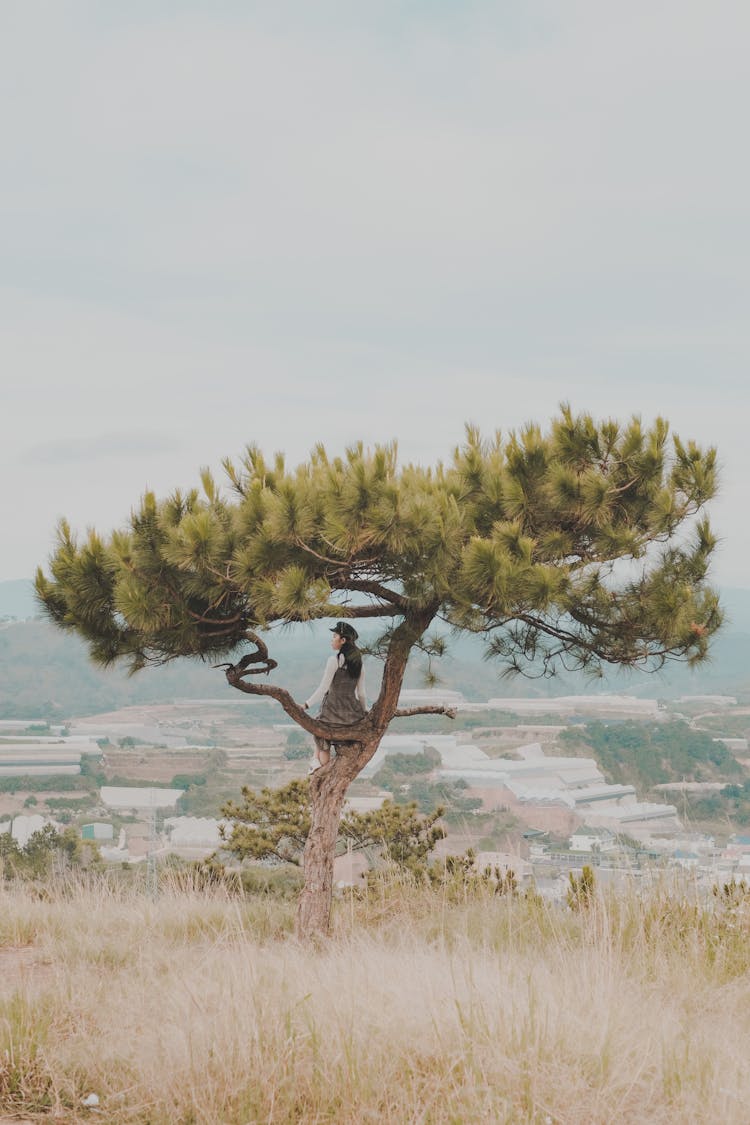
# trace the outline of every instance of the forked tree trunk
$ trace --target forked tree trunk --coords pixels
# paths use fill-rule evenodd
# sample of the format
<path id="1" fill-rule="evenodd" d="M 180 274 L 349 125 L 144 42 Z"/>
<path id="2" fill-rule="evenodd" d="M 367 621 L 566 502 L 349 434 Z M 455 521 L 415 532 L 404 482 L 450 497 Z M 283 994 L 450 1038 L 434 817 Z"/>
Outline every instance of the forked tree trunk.
<path id="1" fill-rule="evenodd" d="M 375 751 L 380 741 L 379 737 L 376 742 L 366 745 L 350 745 L 345 752 L 334 757 L 328 766 L 322 767 L 311 776 L 311 825 L 304 852 L 304 886 L 299 899 L 297 914 L 297 937 L 306 940 L 327 934 L 330 926 L 332 903 L 334 859 L 341 812 L 348 787 Z"/>
<path id="2" fill-rule="evenodd" d="M 385 663 L 379 698 L 371 710 L 373 737 L 366 742 L 343 744 L 331 762 L 313 773 L 310 784 L 312 808 L 311 825 L 304 852 L 304 886 L 298 906 L 297 919 L 297 935 L 304 940 L 326 935 L 330 927 L 335 849 L 342 807 L 349 785 L 374 755 L 389 723 L 397 712 L 398 701 L 411 648 L 428 627 L 438 608 L 436 604 L 413 613 L 396 628 L 391 638 Z"/>
<path id="3" fill-rule="evenodd" d="M 378 698 L 363 722 L 357 725 L 356 735 L 364 740 L 340 742 L 335 758 L 312 774 L 310 782 L 311 804 L 311 825 L 304 852 L 304 886 L 299 900 L 297 916 L 297 935 L 304 939 L 327 934 L 330 924 L 335 850 L 342 807 L 349 785 L 374 755 L 391 720 L 396 714 L 437 713 L 452 713 L 441 707 L 416 708 L 398 712 L 398 700 L 410 651 L 428 627 L 439 607 L 436 601 L 406 615 L 391 635 Z M 256 647 L 236 664 L 223 665 L 228 682 L 234 687 L 247 693 L 275 698 L 294 721 L 314 735 L 336 743 L 335 727 L 319 728 L 284 689 L 270 685 L 258 685 L 246 682 L 245 677 L 276 667 L 263 640 L 248 629 L 247 637 Z"/>

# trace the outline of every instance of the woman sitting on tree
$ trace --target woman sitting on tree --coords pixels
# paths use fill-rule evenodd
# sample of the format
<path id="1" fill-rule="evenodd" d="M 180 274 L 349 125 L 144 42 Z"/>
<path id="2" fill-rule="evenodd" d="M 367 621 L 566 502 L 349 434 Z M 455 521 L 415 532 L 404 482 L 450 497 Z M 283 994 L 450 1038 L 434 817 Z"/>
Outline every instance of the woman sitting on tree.
<path id="1" fill-rule="evenodd" d="M 358 722 L 367 711 L 364 671 L 361 653 L 356 644 L 358 633 L 349 623 L 340 621 L 331 629 L 332 635 L 331 646 L 334 652 L 328 659 L 320 685 L 304 704 L 305 709 L 322 700 L 319 717 L 322 721 L 338 724 L 352 724 Z M 315 737 L 315 753 L 309 768 L 309 774 L 330 762 L 331 742 Z"/>

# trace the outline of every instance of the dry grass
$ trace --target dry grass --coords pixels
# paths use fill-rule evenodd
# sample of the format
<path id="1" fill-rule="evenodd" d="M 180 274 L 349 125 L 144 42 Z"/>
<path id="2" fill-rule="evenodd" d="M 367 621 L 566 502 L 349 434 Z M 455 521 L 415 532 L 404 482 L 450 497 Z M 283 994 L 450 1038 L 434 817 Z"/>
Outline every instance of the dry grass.
<path id="1" fill-rule="evenodd" d="M 63 888 L 42 901 L 23 888 L 0 891 L 0 1112 L 58 1114 L 63 1121 L 98 1120 L 166 1125 L 244 1125 L 248 1123 L 518 1123 L 746 1123 L 750 1092 L 750 941 L 743 903 L 706 910 L 685 897 L 654 890 L 646 901 L 597 901 L 581 915 L 528 900 L 475 895 L 463 901 L 392 884 L 363 901 L 340 902 L 333 939 L 318 952 L 300 947 L 290 936 L 293 907 L 264 897 L 247 902 L 168 890 L 154 903 L 131 892 Z M 102 1099 L 98 1118 L 79 1103 L 92 1090 Z"/>

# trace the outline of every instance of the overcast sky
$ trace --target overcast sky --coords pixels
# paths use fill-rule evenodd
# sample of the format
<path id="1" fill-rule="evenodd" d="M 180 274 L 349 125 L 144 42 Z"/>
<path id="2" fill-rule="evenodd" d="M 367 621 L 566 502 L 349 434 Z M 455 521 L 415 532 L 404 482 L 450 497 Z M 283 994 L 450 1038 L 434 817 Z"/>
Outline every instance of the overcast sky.
<path id="1" fill-rule="evenodd" d="M 599 416 L 665 415 L 681 435 L 720 447 L 723 493 L 710 511 L 723 541 L 714 574 L 724 584 L 750 587 L 750 417 L 748 310 L 750 163 L 747 140 L 749 5 L 743 1 L 430 0 L 317 3 L 137 0 L 1 0 L 0 5 L 0 360 L 3 394 L 0 580 L 30 576 L 52 549 L 56 520 L 65 514 L 76 528 L 119 526 L 147 486 L 162 494 L 197 482 L 199 468 L 239 454 L 250 441 L 299 461 L 321 438 L 334 453 L 352 441 L 398 440 L 404 458 L 434 461 L 449 454 L 469 419 L 490 431 L 549 419 L 562 399 Z"/>

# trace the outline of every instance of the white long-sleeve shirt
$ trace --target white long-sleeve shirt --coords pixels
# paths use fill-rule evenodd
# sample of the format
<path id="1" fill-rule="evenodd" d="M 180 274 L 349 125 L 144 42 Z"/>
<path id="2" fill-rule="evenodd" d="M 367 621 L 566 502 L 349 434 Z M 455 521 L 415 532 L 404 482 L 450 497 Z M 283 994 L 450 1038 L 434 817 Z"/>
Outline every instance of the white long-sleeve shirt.
<path id="1" fill-rule="evenodd" d="M 304 704 L 307 709 L 322 700 L 330 688 L 336 671 L 345 666 L 345 659 L 341 653 L 332 655 L 328 658 L 320 685 Z M 355 693 L 365 711 L 367 711 L 367 703 L 365 685 L 364 663 L 356 686 Z"/>

